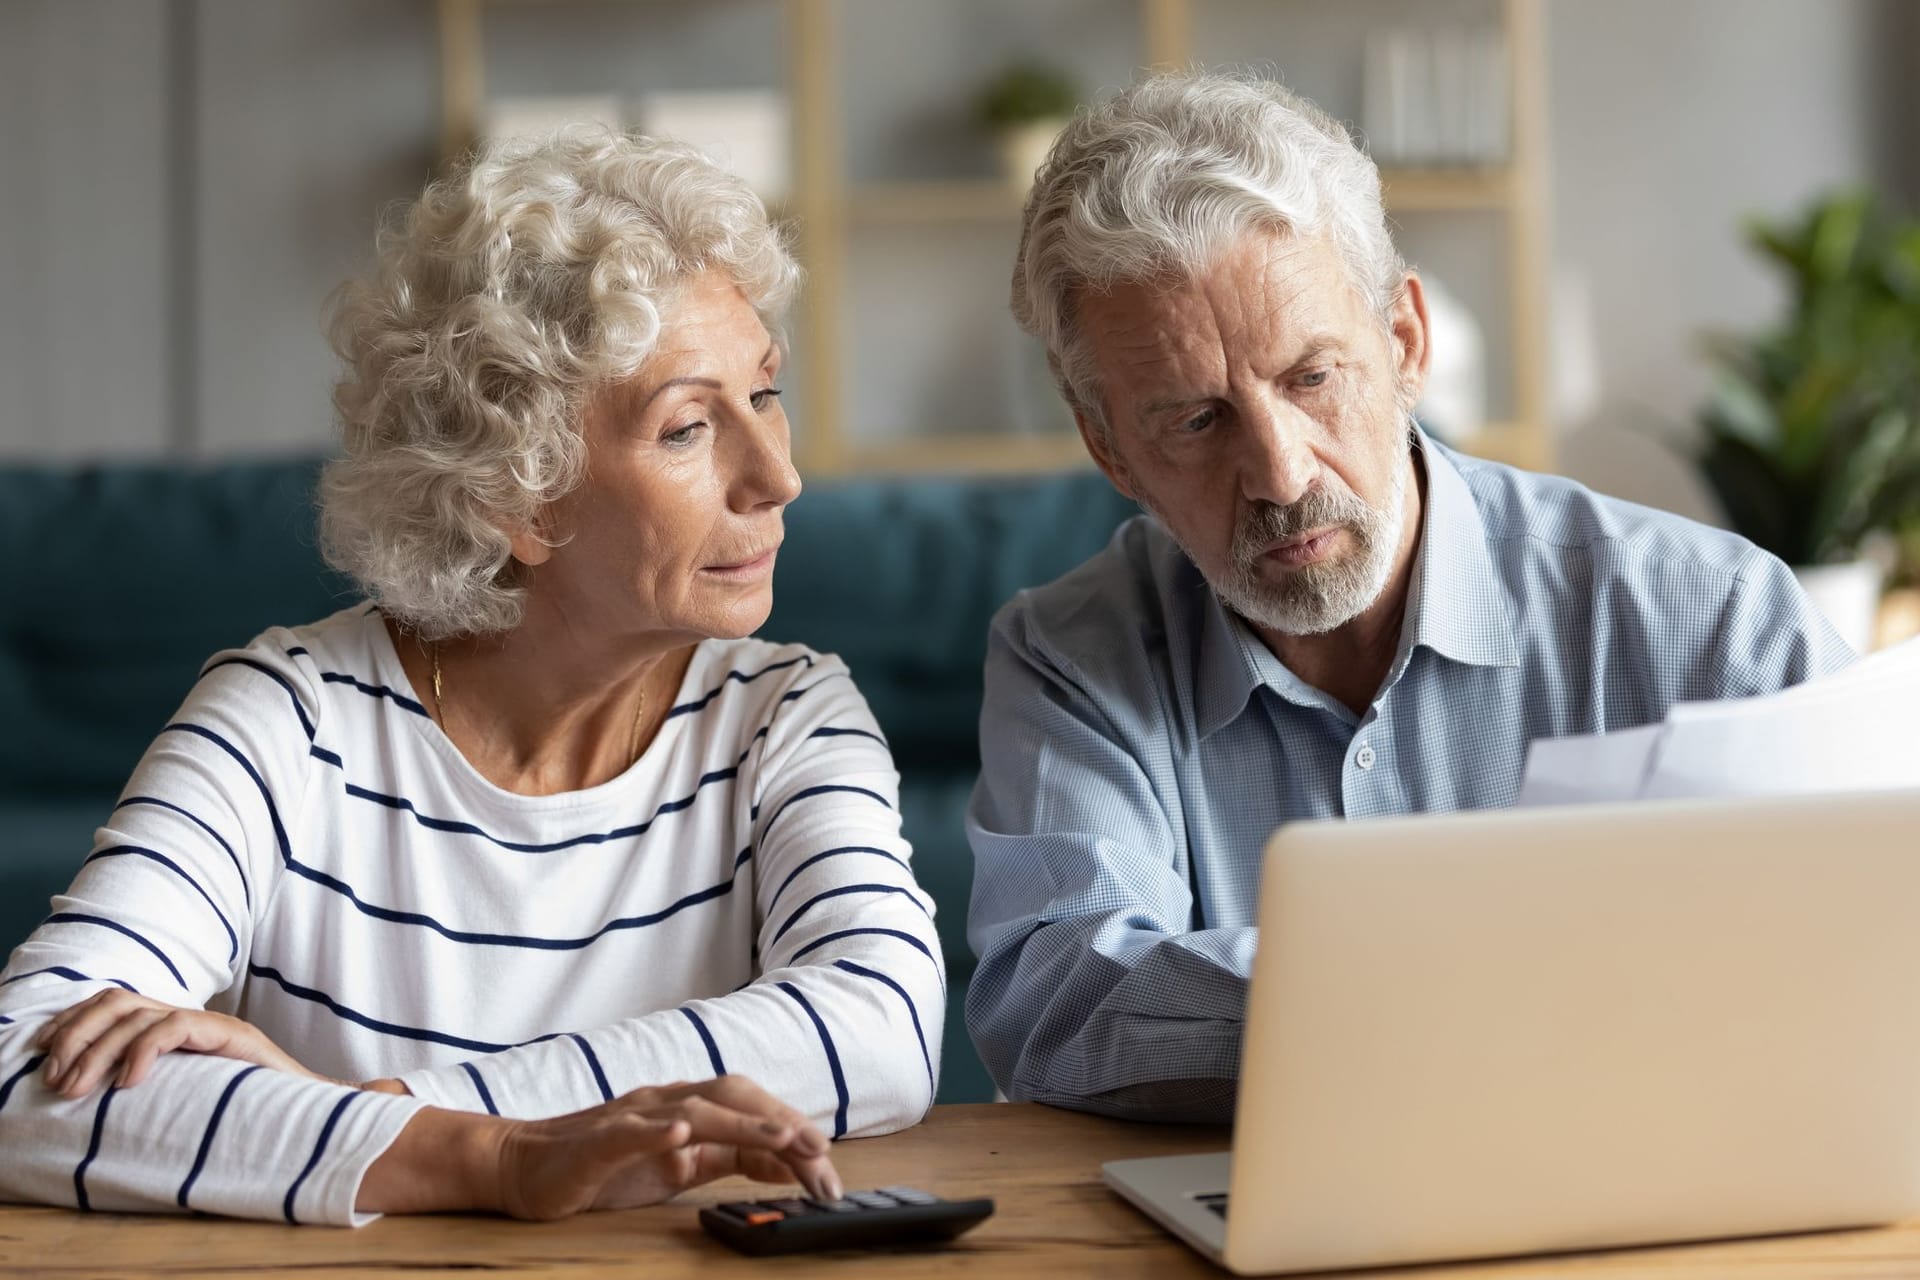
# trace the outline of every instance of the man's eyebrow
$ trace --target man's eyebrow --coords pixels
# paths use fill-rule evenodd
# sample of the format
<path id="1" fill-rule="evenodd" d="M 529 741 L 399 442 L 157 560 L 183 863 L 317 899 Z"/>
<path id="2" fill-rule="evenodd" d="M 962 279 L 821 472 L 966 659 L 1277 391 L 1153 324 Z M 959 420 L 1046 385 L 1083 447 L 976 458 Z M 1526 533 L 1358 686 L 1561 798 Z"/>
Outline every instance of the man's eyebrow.
<path id="1" fill-rule="evenodd" d="M 696 376 L 682 376 L 669 379 L 657 386 L 642 403 L 638 408 L 643 409 L 662 393 L 676 386 L 695 385 L 717 390 L 721 389 L 721 385 L 718 381 L 708 378 Z M 771 360 L 777 350 L 778 343 L 771 344 L 758 363 L 763 367 Z"/>
<path id="2" fill-rule="evenodd" d="M 1328 355 L 1346 351 L 1346 344 L 1338 335 L 1326 334 L 1310 338 L 1301 354 L 1287 367 L 1289 373 Z M 1210 394 L 1176 394 L 1151 399 L 1140 405 L 1139 412 L 1144 416 L 1154 416 L 1175 409 L 1202 404 L 1216 398 Z"/>

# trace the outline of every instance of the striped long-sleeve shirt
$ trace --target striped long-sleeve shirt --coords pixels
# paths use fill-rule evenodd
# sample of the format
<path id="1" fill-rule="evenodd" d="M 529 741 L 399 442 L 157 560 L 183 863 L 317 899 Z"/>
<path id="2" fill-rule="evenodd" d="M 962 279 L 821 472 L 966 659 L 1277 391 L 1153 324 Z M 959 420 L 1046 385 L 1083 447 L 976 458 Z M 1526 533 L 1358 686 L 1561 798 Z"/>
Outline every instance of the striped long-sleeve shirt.
<path id="1" fill-rule="evenodd" d="M 637 1087 L 735 1073 L 753 1078 L 839 1136 L 885 1133 L 914 1123 L 930 1104 L 938 1067 L 946 981 L 928 899 L 915 885 L 897 811 L 897 774 L 875 721 L 837 658 L 752 640 L 700 644 L 660 735 L 627 772 L 590 790 L 535 797 L 502 791 L 477 773 L 424 711 L 377 613 L 360 608 L 217 655 L 143 759 L 68 891 L 0 973 L 0 1198 L 110 1210 L 193 1210 L 304 1222 L 359 1223 L 353 1204 L 364 1172 L 425 1104 L 532 1119 L 587 1108 Z M 413 1097 L 364 1092 L 212 1057 L 172 1053 L 139 1085 L 68 1101 L 45 1089 L 31 1038 L 48 1017 L 108 985 L 245 1018 L 314 1071 L 345 1081 L 399 1076 Z"/>

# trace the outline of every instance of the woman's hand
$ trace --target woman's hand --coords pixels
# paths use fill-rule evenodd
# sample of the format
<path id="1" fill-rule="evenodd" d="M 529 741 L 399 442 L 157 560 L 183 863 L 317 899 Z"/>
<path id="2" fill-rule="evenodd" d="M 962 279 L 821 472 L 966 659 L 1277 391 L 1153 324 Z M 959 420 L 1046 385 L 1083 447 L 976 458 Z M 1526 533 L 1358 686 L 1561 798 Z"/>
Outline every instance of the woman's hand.
<path id="1" fill-rule="evenodd" d="M 742 1077 L 723 1077 L 711 1081 L 637 1090 L 595 1108 L 540 1121 L 516 1121 L 431 1109 L 421 1111 L 366 1173 L 357 1201 L 360 1211 L 390 1213 L 490 1209 L 523 1219 L 552 1220 L 592 1209 L 624 1208 L 661 1202 L 690 1187 L 738 1173 L 766 1182 L 798 1182 L 812 1197 L 838 1199 L 843 1187 L 828 1157 L 829 1140 L 803 1116 Z"/>
<path id="2" fill-rule="evenodd" d="M 227 1057 L 314 1079 L 328 1079 L 308 1070 L 249 1023 L 226 1015 L 172 1006 L 113 987 L 76 1004 L 49 1020 L 34 1038 L 35 1047 L 47 1052 L 44 1074 L 46 1086 L 69 1098 L 83 1097 L 112 1075 L 118 1087 L 138 1085 L 162 1053 L 185 1051 Z"/>

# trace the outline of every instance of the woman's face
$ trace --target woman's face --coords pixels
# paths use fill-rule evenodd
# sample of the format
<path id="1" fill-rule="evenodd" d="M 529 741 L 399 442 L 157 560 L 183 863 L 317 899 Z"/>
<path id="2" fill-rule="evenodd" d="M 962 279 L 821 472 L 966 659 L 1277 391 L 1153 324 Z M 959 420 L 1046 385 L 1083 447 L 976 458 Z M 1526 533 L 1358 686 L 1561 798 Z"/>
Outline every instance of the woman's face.
<path id="1" fill-rule="evenodd" d="M 547 542 L 516 537 L 515 556 L 536 566 L 528 583 L 537 604 L 557 608 L 569 629 L 600 636 L 680 640 L 751 635 L 771 609 L 774 557 L 783 537 L 783 510 L 802 488 L 790 458 L 789 430 L 777 387 L 782 355 L 740 289 L 723 273 L 705 272 L 690 281 L 668 313 L 657 348 L 633 379 L 605 390 L 591 402 L 581 424 L 588 457 L 585 482 L 548 510 Z"/>

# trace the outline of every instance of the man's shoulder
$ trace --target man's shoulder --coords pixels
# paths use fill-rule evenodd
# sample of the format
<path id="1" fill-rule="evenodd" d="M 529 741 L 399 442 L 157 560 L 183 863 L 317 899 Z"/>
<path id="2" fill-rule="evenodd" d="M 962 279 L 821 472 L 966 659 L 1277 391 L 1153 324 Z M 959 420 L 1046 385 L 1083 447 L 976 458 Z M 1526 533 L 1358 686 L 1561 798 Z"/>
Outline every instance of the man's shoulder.
<path id="1" fill-rule="evenodd" d="M 1170 626 L 1179 626 L 1175 616 L 1207 588 L 1202 576 L 1157 521 L 1142 514 L 1120 524 L 1103 550 L 1054 581 L 1020 591 L 994 616 L 993 634 L 1023 656 L 1097 678 L 1140 666 L 1166 646 Z"/>
<path id="2" fill-rule="evenodd" d="M 1752 574 L 1770 574 L 1779 563 L 1742 536 L 1672 513 L 1601 494 L 1568 477 L 1530 472 L 1491 461 L 1454 454 L 1450 457 L 1472 496 L 1497 563 L 1534 568 L 1576 569 L 1596 585 L 1609 578 L 1641 576 L 1651 580 L 1718 581 L 1730 590 Z"/>

